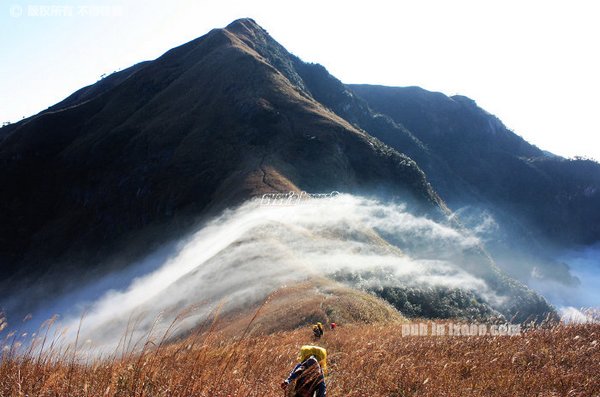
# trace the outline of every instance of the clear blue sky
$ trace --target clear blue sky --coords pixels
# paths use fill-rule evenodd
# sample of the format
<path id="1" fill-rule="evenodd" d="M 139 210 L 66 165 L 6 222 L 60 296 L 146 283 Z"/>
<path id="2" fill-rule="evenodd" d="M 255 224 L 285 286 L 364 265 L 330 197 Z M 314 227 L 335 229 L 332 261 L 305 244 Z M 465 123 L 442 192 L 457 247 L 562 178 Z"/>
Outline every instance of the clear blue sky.
<path id="1" fill-rule="evenodd" d="M 473 98 L 484 108 L 500 117 L 508 127 L 543 149 L 568 157 L 578 155 L 600 159 L 600 128 L 597 119 L 600 108 L 600 22 L 600 2 L 593 0 L 550 1 L 478 0 L 319 1 L 307 0 L 302 2 L 231 0 L 210 1 L 194 0 L 52 0 L 41 2 L 25 0 L 0 0 L 0 121 L 15 121 L 38 112 L 59 101 L 77 89 L 94 82 L 103 74 L 127 67 L 142 60 L 154 59 L 169 49 L 241 17 L 252 17 L 292 52 L 307 61 L 320 63 L 345 83 L 369 83 L 401 86 L 416 85 L 450 95 L 460 93 Z"/>

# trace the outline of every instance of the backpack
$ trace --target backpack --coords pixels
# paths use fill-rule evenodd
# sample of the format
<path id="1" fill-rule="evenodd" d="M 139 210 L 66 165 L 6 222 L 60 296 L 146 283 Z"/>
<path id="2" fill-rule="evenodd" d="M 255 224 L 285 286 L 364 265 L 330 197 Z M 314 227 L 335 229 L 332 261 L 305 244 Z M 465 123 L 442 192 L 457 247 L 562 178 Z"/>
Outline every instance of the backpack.
<path id="1" fill-rule="evenodd" d="M 305 345 L 301 347 L 298 359 L 301 363 L 302 362 L 313 356 L 316 358 L 324 374 L 327 374 L 327 362 L 326 364 L 327 357 L 327 353 L 326 349 L 318 346 L 309 345 Z"/>

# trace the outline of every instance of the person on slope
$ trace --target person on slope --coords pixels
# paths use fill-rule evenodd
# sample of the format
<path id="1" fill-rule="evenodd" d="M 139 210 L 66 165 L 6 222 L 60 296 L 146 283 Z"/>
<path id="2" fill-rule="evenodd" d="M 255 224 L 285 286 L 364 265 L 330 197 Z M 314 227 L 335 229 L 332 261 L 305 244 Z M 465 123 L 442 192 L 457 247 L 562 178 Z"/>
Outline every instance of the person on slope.
<path id="1" fill-rule="evenodd" d="M 323 326 L 321 322 L 317 322 L 312 328 L 314 336 L 317 338 L 318 338 L 322 337 L 324 333 Z"/>
<path id="2" fill-rule="evenodd" d="M 325 349 L 317 346 L 306 345 L 301 347 L 298 359 L 301 362 L 295 366 L 287 379 L 283 381 L 281 385 L 282 389 L 287 390 L 291 383 L 295 380 L 295 384 L 292 392 L 291 397 L 313 397 L 316 392 L 316 397 L 326 397 L 326 389 L 325 376 L 327 372 L 327 365 L 326 363 L 327 353 Z"/>

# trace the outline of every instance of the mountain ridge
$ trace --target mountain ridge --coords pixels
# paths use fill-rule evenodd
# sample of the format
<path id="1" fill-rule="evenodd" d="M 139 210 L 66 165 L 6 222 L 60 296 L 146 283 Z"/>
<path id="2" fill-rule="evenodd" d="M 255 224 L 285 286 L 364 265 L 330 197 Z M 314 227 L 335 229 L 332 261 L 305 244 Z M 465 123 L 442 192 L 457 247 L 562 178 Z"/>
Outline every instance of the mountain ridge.
<path id="1" fill-rule="evenodd" d="M 456 166 L 456 159 L 436 146 L 438 114 L 445 111 L 441 105 L 426 112 L 408 112 L 414 119 L 405 117 L 397 108 L 381 109 L 381 87 L 345 85 L 320 65 L 305 63 L 287 51 L 251 19 L 243 19 L 166 52 L 156 60 L 137 64 L 80 90 L 42 113 L 1 130 L 0 161 L 5 167 L 0 175 L 0 184 L 12 188 L 0 193 L 0 214 L 9 221 L 0 226 L 0 255 L 6 275 L 2 285 L 18 285 L 25 277 L 35 284 L 40 277 L 54 279 L 67 272 L 85 280 L 101 272 L 118 269 L 168 240 L 185 235 L 207 219 L 250 198 L 273 192 L 344 192 L 403 201 L 415 213 L 463 227 L 450 213 L 445 200 L 452 204 L 474 197 L 474 203 L 486 203 L 490 199 L 465 169 Z M 523 320 L 531 314 L 553 310 L 539 296 L 501 272 L 482 244 L 464 253 L 462 267 L 522 300 L 504 311 Z M 443 119 L 462 127 L 463 120 L 471 137 L 480 137 L 479 125 L 494 139 L 502 136 L 508 148 L 515 144 L 522 146 L 518 154 L 538 154 L 543 152 L 508 133 L 500 121 L 485 111 L 473 128 L 468 120 Z M 478 115 L 482 112 L 470 98 L 457 96 L 449 99 L 451 110 L 458 106 Z M 432 115 L 435 120 L 421 129 L 419 114 Z M 428 100 L 430 94 L 423 89 L 409 88 Z M 416 100 L 410 103 L 412 107 L 432 104 Z M 444 95 L 435 99 L 445 103 Z M 462 142 L 470 150 L 478 150 Z"/>
<path id="2" fill-rule="evenodd" d="M 244 42 L 247 36 L 238 37 L 231 30 L 247 33 L 249 20 L 240 20 L 169 51 L 152 62 L 140 64 L 132 71 L 104 79 L 115 85 L 100 80 L 92 96 L 80 95 L 40 114 L 10 126 L 0 148 L 0 158 L 4 167 L 0 182 L 14 191 L 4 191 L 0 212 L 6 220 L 1 231 L 0 250 L 4 262 L 12 262 L 13 273 L 24 261 L 32 264 L 44 258 L 70 258 L 72 251 L 82 251 L 82 258 L 100 258 L 104 254 L 95 247 L 104 246 L 134 230 L 201 212 L 212 207 L 220 209 L 249 197 L 273 191 L 363 189 L 396 179 L 397 187 L 425 198 L 431 209 L 443 204 L 427 183 L 422 172 L 411 159 L 396 152 L 323 107 Z M 252 22 L 251 28 L 262 34 L 262 29 Z"/>
<path id="3" fill-rule="evenodd" d="M 598 192 L 600 188 L 600 164 L 587 160 L 563 158 L 549 155 L 511 131 L 496 117 L 477 106 L 476 102 L 463 96 L 448 97 L 440 93 L 433 93 L 418 87 L 388 87 L 368 85 L 350 85 L 350 89 L 365 99 L 372 108 L 393 118 L 396 122 L 405 124 L 434 153 L 445 160 L 447 167 L 428 168 L 425 163 L 424 170 L 436 188 L 437 179 L 452 180 L 451 170 L 460 175 L 472 194 L 466 196 L 444 189 L 439 193 L 453 210 L 466 209 L 475 214 L 481 211 L 489 211 L 498 222 L 501 228 L 488 247 L 505 270 L 524 281 L 541 269 L 545 277 L 569 284 L 574 278 L 565 272 L 565 265 L 556 261 L 557 251 L 593 244 L 600 240 L 600 202 Z M 393 141 L 382 139 L 393 147 L 397 147 Z"/>

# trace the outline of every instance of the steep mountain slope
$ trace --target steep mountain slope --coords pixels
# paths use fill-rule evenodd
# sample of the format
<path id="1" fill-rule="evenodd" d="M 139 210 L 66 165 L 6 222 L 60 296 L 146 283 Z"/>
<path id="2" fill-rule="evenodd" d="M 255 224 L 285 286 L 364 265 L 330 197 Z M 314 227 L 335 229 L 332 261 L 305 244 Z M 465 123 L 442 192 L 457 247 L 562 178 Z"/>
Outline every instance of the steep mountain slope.
<path id="1" fill-rule="evenodd" d="M 153 226 L 168 224 L 177 230 L 189 226 L 186 220 L 212 209 L 221 209 L 254 195 L 272 191 L 374 191 L 384 187 L 387 192 L 409 196 L 425 209 L 439 208 L 441 203 L 414 162 L 386 146 L 325 108 L 306 93 L 301 81 L 274 51 L 269 60 L 254 50 L 267 34 L 251 20 L 241 20 L 170 51 L 155 61 L 142 64 L 102 81 L 45 112 L 2 130 L 0 190 L 0 255 L 6 275 L 14 274 L 20 267 L 28 274 L 34 269 L 44 273 L 47 261 L 77 263 L 73 258 L 97 263 L 108 252 L 119 250 L 111 246 Z"/>

